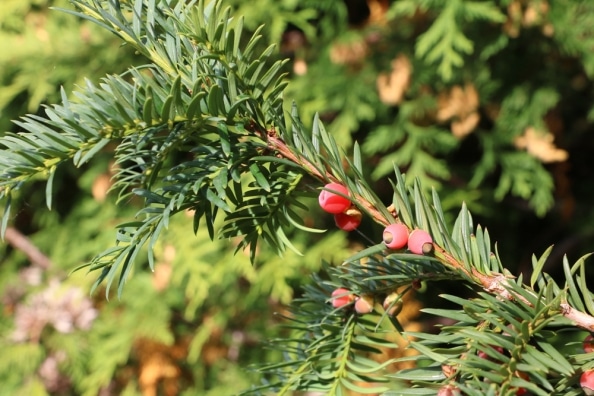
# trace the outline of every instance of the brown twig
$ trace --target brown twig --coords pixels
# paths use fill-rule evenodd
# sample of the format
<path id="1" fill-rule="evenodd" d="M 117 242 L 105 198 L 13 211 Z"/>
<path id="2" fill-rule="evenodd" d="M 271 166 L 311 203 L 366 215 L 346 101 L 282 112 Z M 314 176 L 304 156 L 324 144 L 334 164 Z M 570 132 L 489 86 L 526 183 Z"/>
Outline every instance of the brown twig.
<path id="1" fill-rule="evenodd" d="M 27 257 L 31 263 L 33 265 L 43 269 L 48 269 L 52 264 L 50 259 L 45 255 L 34 245 L 30 239 L 13 227 L 7 227 L 5 234 L 5 241 L 16 249 L 23 252 Z"/>
<path id="2" fill-rule="evenodd" d="M 340 182 L 335 176 L 327 172 L 323 174 L 309 160 L 298 154 L 294 153 L 292 149 L 287 146 L 286 143 L 273 132 L 268 134 L 267 139 L 269 148 L 276 152 L 284 158 L 293 162 L 305 170 L 312 176 L 323 182 L 325 182 L 329 180 L 333 182 Z M 354 201 L 358 204 L 373 217 L 375 221 L 383 225 L 391 224 L 380 211 L 376 208 L 374 204 L 369 201 L 359 194 L 354 193 L 352 197 Z"/>
<path id="3" fill-rule="evenodd" d="M 566 303 L 562 303 L 560 306 L 561 314 L 578 325 L 580 327 L 586 330 L 593 332 L 594 330 L 594 317 L 583 312 L 577 310 Z"/>

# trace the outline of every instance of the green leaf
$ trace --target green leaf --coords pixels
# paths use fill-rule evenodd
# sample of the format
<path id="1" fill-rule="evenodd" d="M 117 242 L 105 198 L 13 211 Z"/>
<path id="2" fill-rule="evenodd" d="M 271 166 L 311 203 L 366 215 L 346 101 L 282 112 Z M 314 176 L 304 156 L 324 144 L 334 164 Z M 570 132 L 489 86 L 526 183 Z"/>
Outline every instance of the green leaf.
<path id="1" fill-rule="evenodd" d="M 408 381 L 426 381 L 430 382 L 437 381 L 441 381 L 446 378 L 441 367 L 435 366 L 434 367 L 430 367 L 409 369 L 405 369 L 393 374 L 388 375 L 392 378 L 400 379 Z"/>
<path id="2" fill-rule="evenodd" d="M 53 182 L 56 171 L 56 167 L 55 166 L 49 169 L 49 174 L 48 179 L 46 185 L 46 189 L 45 193 L 46 197 L 46 203 L 47 207 L 51 210 L 52 206 L 53 190 Z"/>
<path id="3" fill-rule="evenodd" d="M 249 167 L 251 173 L 260 187 L 262 187 L 265 191 L 269 192 L 271 191 L 271 187 L 268 181 L 268 179 L 263 173 L 264 168 L 262 168 L 255 162 L 253 162 Z"/>
<path id="4" fill-rule="evenodd" d="M 366 387 L 356 385 L 353 383 L 341 377 L 340 381 L 343 386 L 348 389 L 359 394 L 376 394 L 384 392 L 390 389 L 386 387 L 370 386 L 364 386 Z"/>
<path id="5" fill-rule="evenodd" d="M 578 292 L 578 290 L 573 278 L 573 273 L 572 269 L 570 269 L 568 260 L 566 255 L 563 258 L 563 269 L 566 281 L 566 287 L 571 297 L 570 302 L 572 306 L 581 311 L 585 311 L 585 307 L 583 303 L 582 298 Z"/>
<path id="6" fill-rule="evenodd" d="M 530 279 L 530 284 L 533 289 L 538 280 L 541 275 L 542 271 L 547 259 L 552 251 L 553 247 L 554 246 L 550 246 L 541 256 L 538 260 L 534 254 L 532 257 L 533 272 Z"/>

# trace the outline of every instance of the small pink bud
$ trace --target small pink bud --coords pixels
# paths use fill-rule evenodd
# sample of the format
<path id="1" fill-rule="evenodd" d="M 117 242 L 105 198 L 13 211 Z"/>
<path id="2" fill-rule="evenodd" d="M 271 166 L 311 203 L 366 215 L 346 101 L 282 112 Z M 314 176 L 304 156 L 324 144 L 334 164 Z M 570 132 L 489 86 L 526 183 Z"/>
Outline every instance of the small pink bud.
<path id="1" fill-rule="evenodd" d="M 408 240 L 408 248 L 412 253 L 421 255 L 430 252 L 432 248 L 433 241 L 431 236 L 426 231 L 419 229 L 414 229 L 410 234 Z M 427 245 L 427 247 L 424 246 Z"/>
<path id="2" fill-rule="evenodd" d="M 445 385 L 438 390 L 437 396 L 461 396 L 461 392 L 460 389 L 453 385 Z"/>
<path id="3" fill-rule="evenodd" d="M 590 334 L 586 336 L 583 342 L 583 346 L 584 352 L 589 353 L 594 351 L 594 337 L 591 335 L 593 334 Z"/>
<path id="4" fill-rule="evenodd" d="M 383 233 L 383 240 L 385 244 L 388 248 L 396 250 L 404 248 L 407 244 L 409 235 L 408 228 L 403 224 L 389 224 L 385 229 Z"/>
<path id="5" fill-rule="evenodd" d="M 355 302 L 355 311 L 359 314 L 366 314 L 372 312 L 374 303 L 372 297 L 367 295 L 363 295 L 358 298 Z"/>
<path id="6" fill-rule="evenodd" d="M 583 372 L 580 378 L 580 384 L 583 390 L 586 395 L 590 396 L 594 395 L 594 370 L 588 370 Z"/>
<path id="7" fill-rule="evenodd" d="M 341 195 L 334 193 L 336 192 L 348 196 L 348 191 L 346 187 L 340 184 L 336 183 L 327 183 L 324 188 L 329 190 L 321 190 L 319 197 L 319 203 L 322 209 L 327 212 L 333 214 L 343 213 L 345 211 L 351 206 L 351 201 L 347 198 Z"/>
<path id="8" fill-rule="evenodd" d="M 478 351 L 477 354 L 477 356 L 483 359 L 489 360 L 492 361 L 497 361 L 495 358 L 491 358 L 485 351 Z M 502 354 L 504 353 L 504 351 L 503 347 L 498 346 L 496 347 L 491 346 L 491 348 Z"/>
<path id="9" fill-rule="evenodd" d="M 332 306 L 335 308 L 341 308 L 349 304 L 355 300 L 355 296 L 348 289 L 344 288 L 336 288 L 332 293 Z"/>
<path id="10" fill-rule="evenodd" d="M 348 210 L 347 213 L 339 213 L 334 215 L 335 221 L 337 227 L 345 231 L 349 232 L 357 229 L 361 222 L 362 216 L 361 212 L 357 210 L 354 211 Z M 353 211 L 353 214 L 348 213 Z"/>
<path id="11" fill-rule="evenodd" d="M 442 373 L 447 377 L 451 377 L 456 374 L 457 371 L 456 366 L 444 364 L 443 363 L 441 367 L 442 369 Z"/>

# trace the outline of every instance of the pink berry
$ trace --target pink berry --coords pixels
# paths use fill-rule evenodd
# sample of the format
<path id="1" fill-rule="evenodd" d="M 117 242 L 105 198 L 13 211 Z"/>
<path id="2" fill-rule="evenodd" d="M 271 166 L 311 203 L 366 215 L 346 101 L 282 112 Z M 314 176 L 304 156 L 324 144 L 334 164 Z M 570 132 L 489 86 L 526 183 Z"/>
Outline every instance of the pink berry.
<path id="1" fill-rule="evenodd" d="M 389 224 L 385 229 L 383 233 L 383 240 L 386 246 L 390 249 L 398 250 L 403 248 L 407 245 L 409 234 L 408 229 L 405 225 L 401 224 Z"/>
<path id="2" fill-rule="evenodd" d="M 497 359 L 493 358 L 492 358 L 484 351 L 478 351 L 477 353 L 478 357 L 491 361 L 497 361 Z M 504 350 L 503 347 L 498 346 L 496 347 L 491 346 L 492 349 L 494 349 L 501 354 L 504 354 Z"/>
<path id="3" fill-rule="evenodd" d="M 437 396 L 459 396 L 462 394 L 461 393 L 460 389 L 453 385 L 445 385 L 438 390 Z"/>
<path id="4" fill-rule="evenodd" d="M 594 351 L 594 337 L 590 334 L 586 336 L 583 342 L 583 346 L 584 352 L 589 353 Z"/>
<path id="5" fill-rule="evenodd" d="M 349 304 L 355 300 L 355 296 L 346 288 L 337 288 L 332 293 L 332 306 L 335 308 L 341 308 Z"/>
<path id="6" fill-rule="evenodd" d="M 351 201 L 347 198 L 341 195 L 334 193 L 335 192 L 348 196 L 348 192 L 347 188 L 340 184 L 336 183 L 330 183 L 326 184 L 324 188 L 329 190 L 321 190 L 319 197 L 319 203 L 322 209 L 327 212 L 332 214 L 336 214 L 345 212 L 351 205 Z"/>
<path id="7" fill-rule="evenodd" d="M 590 396 L 594 394 L 594 370 L 588 370 L 583 372 L 580 378 L 580 384 L 585 394 Z"/>
<path id="8" fill-rule="evenodd" d="M 369 313 L 373 311 L 373 306 L 374 304 L 373 299 L 371 296 L 363 295 L 358 298 L 355 302 L 354 306 L 355 310 L 358 314 L 365 314 Z"/>
<path id="9" fill-rule="evenodd" d="M 410 234 L 408 240 L 408 248 L 412 253 L 421 255 L 425 253 L 424 250 L 424 245 L 433 243 L 432 237 L 425 231 L 420 229 L 414 229 Z M 428 248 L 432 248 L 429 245 Z"/>
<path id="10" fill-rule="evenodd" d="M 361 212 L 357 211 L 351 215 L 351 214 L 347 213 L 339 213 L 334 215 L 335 221 L 337 227 L 345 231 L 349 232 L 355 230 L 360 225 L 362 217 Z"/>

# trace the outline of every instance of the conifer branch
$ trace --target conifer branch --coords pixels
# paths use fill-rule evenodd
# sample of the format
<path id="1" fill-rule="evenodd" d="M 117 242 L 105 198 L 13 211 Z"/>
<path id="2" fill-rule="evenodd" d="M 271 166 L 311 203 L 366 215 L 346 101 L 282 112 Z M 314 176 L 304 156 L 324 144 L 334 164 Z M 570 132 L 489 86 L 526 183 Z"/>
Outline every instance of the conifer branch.
<path id="1" fill-rule="evenodd" d="M 284 158 L 294 163 L 311 176 L 322 182 L 342 182 L 338 178 L 331 173 L 327 171 L 323 173 L 310 161 L 297 153 L 283 141 L 283 139 L 277 136 L 276 132 L 270 130 L 267 137 L 268 146 L 271 150 L 275 151 Z M 382 225 L 386 225 L 390 224 L 385 215 L 377 209 L 375 205 L 360 194 L 353 192 L 352 194 L 354 202 L 368 212 L 377 223 Z"/>
<path id="2" fill-rule="evenodd" d="M 254 33 L 243 50 L 242 19 L 232 21 L 230 9 L 222 9 L 221 2 L 171 2 L 72 0 L 81 9 L 74 14 L 90 19 L 119 36 L 151 61 L 145 70 L 131 69 L 127 75 L 108 77 L 98 86 L 89 83 L 73 104 L 64 97 L 62 105 L 48 108 L 47 117 L 27 116 L 18 124 L 25 132 L 0 138 L 5 154 L 0 161 L 0 197 L 10 202 L 11 194 L 38 175 L 48 176 L 46 199 L 51 207 L 52 181 L 57 165 L 70 159 L 79 167 L 108 145 L 117 144 L 114 155 L 119 168 L 114 178 L 122 198 L 134 194 L 144 202 L 135 220 L 119 225 L 115 245 L 81 267 L 102 271 L 94 287 L 105 280 L 107 293 L 116 282 L 119 294 L 133 270 L 135 261 L 146 245 L 148 266 L 155 267 L 154 245 L 174 214 L 193 209 L 195 233 L 203 222 L 214 239 L 217 213 L 225 219 L 219 234 L 224 237 L 242 237 L 237 250 L 248 247 L 253 262 L 258 242 L 265 241 L 279 253 L 294 247 L 285 230 L 295 228 L 309 232 L 319 232 L 298 222 L 294 207 L 308 209 L 299 199 L 312 190 L 301 182 L 306 174 L 322 184 L 332 182 L 343 184 L 346 209 L 340 216 L 355 208 L 383 227 L 400 223 L 409 231 L 419 229 L 430 239 L 419 248 L 389 246 L 386 239 L 352 255 L 340 266 L 328 268 L 328 278 L 314 277 L 314 287 L 306 287 L 291 320 L 299 338 L 286 340 L 284 351 L 294 358 L 275 367 L 287 374 L 275 385 L 284 390 L 321 390 L 338 395 L 346 388 L 359 393 L 382 393 L 373 388 L 357 387 L 357 383 L 390 383 L 394 378 L 431 391 L 443 384 L 463 386 L 469 395 L 509 393 L 522 385 L 537 394 L 574 385 L 575 373 L 582 369 L 580 358 L 565 358 L 551 345 L 551 327 L 594 329 L 592 295 L 585 285 L 583 259 L 572 266 L 564 262 L 566 286 L 560 287 L 542 271 L 546 257 L 533 261 L 535 270 L 529 284 L 512 278 L 492 251 L 488 232 L 475 225 L 465 204 L 450 231 L 436 191 L 429 202 L 418 179 L 409 187 L 397 168 L 392 203 L 386 207 L 367 183 L 358 144 L 354 144 L 352 160 L 342 151 L 316 115 L 311 132 L 299 122 L 296 105 L 289 118 L 283 113 L 284 61 L 274 61 L 272 45 L 258 52 L 259 30 Z M 484 20 L 499 24 L 507 18 L 487 2 L 453 1 L 444 6 L 430 1 L 427 7 L 442 13 L 417 41 L 417 59 L 436 65 L 444 80 L 454 78 L 475 49 L 469 31 L 461 30 L 460 20 Z M 439 334 L 403 332 L 396 311 L 406 291 L 417 287 L 421 280 L 462 280 L 479 290 L 473 299 L 444 295 L 444 299 L 463 308 L 459 310 L 425 308 L 425 312 L 449 319 L 453 325 L 441 327 Z M 419 353 L 417 372 L 403 370 L 384 376 L 386 367 L 405 358 L 375 362 L 367 356 L 399 345 L 384 335 L 382 326 L 389 327 L 388 332 L 405 334 Z M 348 287 L 353 299 L 340 306 L 330 297 L 337 286 Z M 524 154 L 509 158 L 503 174 L 512 178 L 517 163 L 526 159 Z M 529 199 L 534 179 L 525 175 L 542 166 L 534 162 L 522 175 Z M 538 386 L 516 374 L 533 364 Z M 403 105 L 398 114 L 411 130 L 417 130 Z M 510 178 L 498 191 L 505 193 L 520 181 Z M 1 227 L 7 228 L 9 203 Z M 484 165 L 481 178 L 489 173 L 491 164 Z M 444 373 L 443 367 L 456 367 L 456 373 Z M 498 361 L 478 359 L 481 352 Z M 402 3 L 416 9 L 414 0 Z"/>
<path id="3" fill-rule="evenodd" d="M 468 279 L 473 281 L 486 291 L 505 300 L 518 301 L 529 307 L 535 306 L 528 299 L 517 293 L 511 292 L 509 288 L 509 277 L 499 273 L 485 274 L 474 267 L 469 268 L 436 243 L 432 243 L 431 249 L 426 249 L 445 266 L 461 274 Z M 342 182 L 330 172 L 323 172 L 304 156 L 299 154 L 278 136 L 275 130 L 269 130 L 266 137 L 269 149 L 274 151 L 283 158 L 292 162 L 311 176 L 322 182 Z M 566 303 L 565 303 L 560 305 L 560 313 L 579 327 L 589 331 L 594 331 L 594 317 L 578 310 Z M 386 226 L 390 223 L 382 212 L 377 209 L 375 204 L 359 194 L 353 193 L 353 199 L 356 203 L 367 211 L 378 224 Z M 387 211 L 394 214 L 394 218 L 399 221 L 397 214 L 388 206 Z"/>

